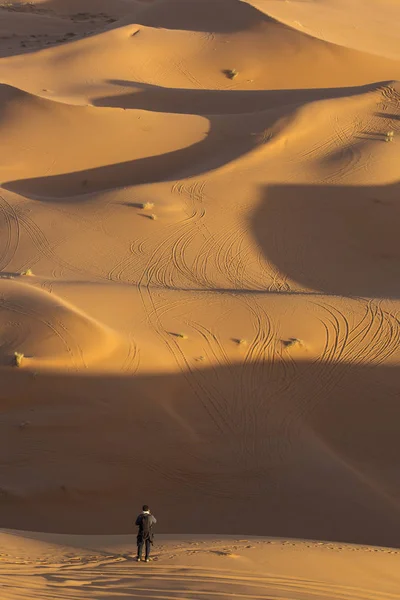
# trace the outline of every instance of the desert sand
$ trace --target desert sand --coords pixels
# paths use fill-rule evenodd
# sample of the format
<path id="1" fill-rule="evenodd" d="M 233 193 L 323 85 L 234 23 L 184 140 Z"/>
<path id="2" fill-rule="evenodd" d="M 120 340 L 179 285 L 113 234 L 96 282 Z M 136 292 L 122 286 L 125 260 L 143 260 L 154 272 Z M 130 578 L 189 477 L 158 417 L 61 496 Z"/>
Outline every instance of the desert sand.
<path id="1" fill-rule="evenodd" d="M 400 5 L 395 0 L 38 0 L 31 2 L 0 2 L 0 528 L 0 578 L 6 598 L 191 597 L 400 599 L 398 554 L 400 543 L 400 483 L 398 472 L 400 405 Z M 143 502 L 150 503 L 159 520 L 154 565 L 134 565 L 134 519 Z"/>
<path id="2" fill-rule="evenodd" d="M 157 547 L 151 564 L 134 563 L 131 554 L 132 547 L 129 536 L 81 536 L 8 532 L 0 534 L 0 544 L 8 550 L 0 553 L 0 582 L 3 600 L 27 600 L 47 598 L 79 600 L 103 598 L 108 600 L 146 598 L 171 600 L 175 598 L 213 600 L 217 598 L 306 600 L 310 599 L 333 600 L 393 600 L 399 598 L 400 578 L 398 571 L 399 551 L 383 548 L 283 539 L 204 536 L 159 536 Z"/>

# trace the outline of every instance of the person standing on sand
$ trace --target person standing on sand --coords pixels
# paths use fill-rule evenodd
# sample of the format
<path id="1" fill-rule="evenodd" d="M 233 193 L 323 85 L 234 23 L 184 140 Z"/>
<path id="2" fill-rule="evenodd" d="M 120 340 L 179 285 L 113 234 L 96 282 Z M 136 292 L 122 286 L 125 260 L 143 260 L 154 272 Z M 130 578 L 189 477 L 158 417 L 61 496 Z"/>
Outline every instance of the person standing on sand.
<path id="1" fill-rule="evenodd" d="M 138 551 L 137 556 L 137 560 L 138 562 L 142 560 L 142 555 L 143 547 L 145 544 L 145 562 L 149 562 L 149 558 L 151 546 L 153 543 L 153 537 L 152 526 L 157 522 L 155 517 L 151 513 L 147 505 L 143 505 L 142 511 L 138 516 L 136 520 L 135 525 L 138 527 L 137 542 Z"/>

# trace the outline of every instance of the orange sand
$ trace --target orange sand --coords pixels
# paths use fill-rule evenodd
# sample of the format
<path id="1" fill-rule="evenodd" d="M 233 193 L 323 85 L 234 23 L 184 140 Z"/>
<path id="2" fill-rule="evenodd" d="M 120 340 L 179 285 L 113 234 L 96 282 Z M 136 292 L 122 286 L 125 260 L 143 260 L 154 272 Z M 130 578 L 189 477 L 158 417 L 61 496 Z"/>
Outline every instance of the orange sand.
<path id="1" fill-rule="evenodd" d="M 124 538 L 112 540 L 119 558 L 86 557 L 87 537 L 80 537 L 71 551 L 64 538 L 3 533 L 0 578 L 12 573 L 20 588 L 5 588 L 5 599 L 44 597 L 41 590 L 61 586 L 68 598 L 96 598 L 100 589 L 113 599 L 127 576 L 125 596 L 287 598 L 399 598 L 397 556 L 372 546 L 399 547 L 400 539 L 398 456 L 400 411 L 400 185 L 400 6 L 396 0 L 248 0 L 37 0 L 30 3 L 0 2 L 0 505 L 0 526 L 17 530 L 110 535 L 131 533 L 133 516 L 143 502 L 150 502 L 159 519 L 158 531 L 169 535 L 157 557 L 157 585 L 134 574 L 123 553 Z M 279 537 L 256 552 L 236 540 L 255 535 Z M 189 544 L 204 544 L 199 534 L 210 534 L 205 555 L 190 557 Z M 178 534 L 188 534 L 178 558 L 169 560 Z M 80 566 L 61 576 L 63 561 L 84 561 Z M 110 538 L 99 538 L 96 547 L 108 552 Z M 176 572 L 185 574 L 183 587 L 176 587 Z M 213 543 L 230 551 L 214 556 Z M 289 551 L 283 539 L 298 539 Z M 15 353 L 23 354 L 19 368 L 15 366 Z M 345 543 L 365 545 L 360 552 Z"/>

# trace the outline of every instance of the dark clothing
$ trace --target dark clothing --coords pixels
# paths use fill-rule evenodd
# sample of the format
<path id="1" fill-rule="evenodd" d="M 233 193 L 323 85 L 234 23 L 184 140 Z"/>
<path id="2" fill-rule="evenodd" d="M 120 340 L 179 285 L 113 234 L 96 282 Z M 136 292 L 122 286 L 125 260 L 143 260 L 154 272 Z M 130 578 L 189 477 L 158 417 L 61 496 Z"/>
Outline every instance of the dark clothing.
<path id="1" fill-rule="evenodd" d="M 155 517 L 151 514 L 145 513 L 141 512 L 143 513 L 140 513 L 136 520 L 135 525 L 139 527 L 139 533 L 141 532 L 142 526 L 142 520 L 144 515 L 148 514 L 150 523 L 150 527 L 152 527 L 157 522 Z"/>
<path id="2" fill-rule="evenodd" d="M 154 535 L 152 531 L 152 526 L 157 522 L 154 516 L 147 512 L 142 512 L 137 518 L 135 524 L 138 528 L 137 542 L 138 550 L 138 559 L 142 557 L 143 546 L 145 545 L 145 558 L 148 559 L 149 557 L 151 545 L 154 539 Z M 143 524 L 143 519 L 145 516 L 149 516 L 149 531 L 144 531 Z"/>
<path id="3" fill-rule="evenodd" d="M 150 553 L 151 543 L 150 539 L 143 540 L 141 537 L 139 542 L 139 535 L 138 538 L 138 553 L 137 555 L 139 559 L 142 559 L 142 553 L 144 544 L 145 546 L 145 559 L 147 560 L 149 557 Z"/>

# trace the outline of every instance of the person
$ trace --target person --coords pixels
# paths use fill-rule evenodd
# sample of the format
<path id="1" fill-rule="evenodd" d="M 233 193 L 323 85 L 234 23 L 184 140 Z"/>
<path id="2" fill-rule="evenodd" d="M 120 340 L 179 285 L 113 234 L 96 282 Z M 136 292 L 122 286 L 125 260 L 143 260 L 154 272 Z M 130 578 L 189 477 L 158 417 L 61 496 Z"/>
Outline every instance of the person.
<path id="1" fill-rule="evenodd" d="M 137 541 L 138 552 L 137 553 L 137 560 L 139 563 L 142 559 L 143 546 L 145 546 L 145 562 L 149 562 L 150 551 L 154 536 L 152 530 L 152 526 L 157 522 L 155 517 L 151 513 L 148 505 L 143 505 L 142 511 L 137 518 L 135 524 L 138 528 Z"/>

